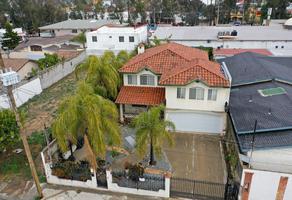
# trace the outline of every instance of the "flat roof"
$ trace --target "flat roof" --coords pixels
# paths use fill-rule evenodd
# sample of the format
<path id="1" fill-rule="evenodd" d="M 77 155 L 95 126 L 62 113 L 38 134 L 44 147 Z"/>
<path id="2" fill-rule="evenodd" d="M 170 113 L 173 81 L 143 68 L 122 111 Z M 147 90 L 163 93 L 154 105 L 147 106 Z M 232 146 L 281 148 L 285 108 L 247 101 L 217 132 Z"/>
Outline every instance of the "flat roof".
<path id="1" fill-rule="evenodd" d="M 79 19 L 77 20 L 68 20 L 45 26 L 41 27 L 39 27 L 40 30 L 44 30 L 59 29 L 96 29 L 104 25 L 109 24 L 117 24 L 120 22 L 117 20 L 110 20 L 102 19 L 98 20 L 94 19 L 90 19 L 84 20 Z"/>
<path id="2" fill-rule="evenodd" d="M 292 30 L 285 29 L 279 26 L 229 26 L 225 27 L 207 26 L 194 26 L 190 27 L 184 26 L 177 27 L 173 26 L 158 26 L 157 30 L 152 34 L 152 39 L 155 35 L 159 39 L 164 39 L 169 38 L 169 40 L 178 41 L 197 41 L 204 40 L 204 41 L 208 40 L 213 41 L 218 40 L 217 36 L 218 32 L 226 31 L 230 31 L 237 30 L 238 36 L 232 40 L 239 41 L 268 41 L 266 40 L 273 41 L 292 41 Z M 231 39 L 227 41 L 232 41 Z"/>

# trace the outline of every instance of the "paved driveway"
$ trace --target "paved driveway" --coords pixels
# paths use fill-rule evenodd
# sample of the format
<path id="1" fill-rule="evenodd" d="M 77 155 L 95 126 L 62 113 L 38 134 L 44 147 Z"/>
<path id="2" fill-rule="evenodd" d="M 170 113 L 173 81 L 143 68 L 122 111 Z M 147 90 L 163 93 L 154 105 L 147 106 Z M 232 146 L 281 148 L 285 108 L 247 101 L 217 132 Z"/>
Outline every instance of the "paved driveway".
<path id="1" fill-rule="evenodd" d="M 172 166 L 173 174 L 174 177 L 201 180 L 219 183 L 224 183 L 226 171 L 221 149 L 220 144 L 220 140 L 219 136 L 210 135 L 202 134 L 195 134 L 175 133 L 175 145 L 171 148 L 165 147 L 164 149 L 170 162 Z"/>

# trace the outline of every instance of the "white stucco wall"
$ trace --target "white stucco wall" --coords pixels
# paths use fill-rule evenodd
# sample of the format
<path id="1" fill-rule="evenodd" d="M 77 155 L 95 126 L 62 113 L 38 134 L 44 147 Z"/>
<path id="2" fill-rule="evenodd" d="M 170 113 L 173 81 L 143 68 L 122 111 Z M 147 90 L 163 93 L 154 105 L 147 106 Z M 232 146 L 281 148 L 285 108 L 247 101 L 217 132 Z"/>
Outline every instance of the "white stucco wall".
<path id="1" fill-rule="evenodd" d="M 107 27 L 105 26 L 100 28 L 96 31 L 89 32 L 86 34 L 87 42 L 87 53 L 90 55 L 98 54 L 99 55 L 98 51 L 105 50 L 119 51 L 123 50 L 130 51 L 134 50 L 137 45 L 142 42 L 146 42 L 147 40 L 147 28 L 148 27 L 144 26 L 138 28 L 130 27 Z M 97 36 L 97 42 L 93 42 L 92 40 L 92 36 Z M 124 38 L 124 42 L 119 42 L 119 37 L 121 36 L 125 37 Z M 129 37 L 131 36 L 135 37 L 134 38 L 134 42 L 129 42 Z"/>
<path id="2" fill-rule="evenodd" d="M 28 77 L 29 73 L 33 72 L 32 71 L 32 69 L 36 69 L 38 68 L 38 64 L 35 62 L 30 61 L 24 65 L 17 73 L 19 74 L 20 78 L 20 80 L 22 80 L 27 77 Z"/>
<path id="3" fill-rule="evenodd" d="M 20 106 L 36 95 L 40 94 L 42 91 L 41 83 L 39 78 L 37 78 L 35 79 L 30 81 L 22 84 L 13 89 L 13 94 L 16 102 L 16 106 L 19 107 Z M 10 108 L 10 104 L 8 98 L 6 94 L 0 94 L 0 109 L 3 108 Z"/>
<path id="4" fill-rule="evenodd" d="M 213 40 L 209 41 L 205 40 L 185 40 L 187 41 L 173 39 L 172 42 L 176 42 L 187 46 L 196 47 L 200 46 L 218 48 L 218 47 L 223 48 L 233 48 L 254 49 L 273 49 L 278 50 L 280 51 L 284 49 L 291 50 L 292 48 L 292 41 L 241 41 L 235 40 L 223 41 L 217 41 Z M 278 48 L 275 47 L 278 46 Z"/>
<path id="5" fill-rule="evenodd" d="M 136 74 L 123 74 L 123 82 L 125 86 L 129 85 L 128 82 L 128 75 L 137 75 L 137 85 L 130 85 L 133 86 L 145 86 L 143 87 L 147 86 L 152 87 L 158 86 L 158 76 L 151 72 L 152 71 L 146 70 L 145 69 Z M 143 75 L 147 75 L 145 74 L 152 75 L 155 77 L 154 80 L 155 84 L 154 86 L 148 85 L 140 85 L 140 76 Z"/>
<path id="6" fill-rule="evenodd" d="M 288 174 L 273 172 L 256 170 L 248 169 L 244 169 L 243 172 L 241 183 L 241 190 L 243 190 L 245 174 L 245 172 L 249 172 L 253 173 L 252 181 L 251 182 L 249 196 L 248 200 L 275 200 L 277 194 L 279 183 L 281 177 L 288 177 L 288 183 L 285 191 L 283 200 L 291 200 L 292 198 L 292 174 Z M 240 191 L 239 199 L 241 199 L 241 193 Z"/>
<path id="7" fill-rule="evenodd" d="M 278 171 L 286 173 L 292 173 L 292 147 L 277 147 L 279 148 L 262 149 L 258 150 L 254 150 L 252 156 L 251 160 L 251 164 L 252 168 L 256 169 L 272 171 Z M 250 155 L 250 152 L 248 152 L 248 159 Z"/>
<path id="8" fill-rule="evenodd" d="M 224 108 L 225 102 L 229 102 L 229 100 L 230 88 L 216 88 L 217 90 L 217 99 L 216 101 L 212 101 L 208 100 L 208 89 L 211 89 L 208 86 L 200 82 L 193 82 L 190 84 L 182 87 L 186 88 L 186 95 L 185 99 L 178 99 L 177 96 L 177 86 L 166 86 L 166 109 L 177 109 L 192 110 L 211 111 L 220 112 L 224 112 Z M 189 99 L 189 89 L 193 87 L 199 87 L 204 88 L 204 100 L 199 100 Z"/>

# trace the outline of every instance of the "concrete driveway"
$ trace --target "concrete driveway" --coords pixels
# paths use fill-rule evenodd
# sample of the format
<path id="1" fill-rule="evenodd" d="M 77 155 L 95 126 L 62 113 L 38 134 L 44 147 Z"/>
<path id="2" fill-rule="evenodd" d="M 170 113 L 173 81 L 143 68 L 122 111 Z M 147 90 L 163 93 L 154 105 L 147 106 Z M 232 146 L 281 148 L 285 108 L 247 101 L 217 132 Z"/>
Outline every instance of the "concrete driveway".
<path id="1" fill-rule="evenodd" d="M 195 134 L 175 133 L 175 144 L 172 148 L 166 147 L 164 149 L 171 164 L 172 165 L 173 177 L 200 180 L 213 182 L 220 183 L 224 183 L 226 178 L 226 170 L 221 148 L 220 141 L 220 137 L 218 136 L 203 134 Z"/>

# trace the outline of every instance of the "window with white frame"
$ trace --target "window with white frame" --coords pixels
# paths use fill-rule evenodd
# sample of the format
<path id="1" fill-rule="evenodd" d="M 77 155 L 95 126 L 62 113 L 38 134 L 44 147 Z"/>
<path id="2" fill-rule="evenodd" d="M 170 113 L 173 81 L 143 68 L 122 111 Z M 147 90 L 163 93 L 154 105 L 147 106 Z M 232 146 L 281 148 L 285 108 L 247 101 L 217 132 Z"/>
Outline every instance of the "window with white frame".
<path id="1" fill-rule="evenodd" d="M 217 89 L 208 89 L 208 100 L 215 101 L 217 100 Z"/>
<path id="2" fill-rule="evenodd" d="M 202 100 L 204 100 L 204 88 L 198 87 L 193 87 L 195 88 L 190 88 L 189 91 L 189 99 Z"/>
<path id="3" fill-rule="evenodd" d="M 155 85 L 155 83 L 154 79 L 155 79 L 154 75 L 147 74 L 145 75 L 141 75 L 140 78 L 140 85 Z"/>
<path id="4" fill-rule="evenodd" d="M 97 42 L 97 36 L 92 36 L 92 42 Z"/>
<path id="5" fill-rule="evenodd" d="M 137 85 L 137 75 L 127 75 L 128 80 L 128 84 L 131 85 Z"/>
<path id="6" fill-rule="evenodd" d="M 186 88 L 177 88 L 177 98 L 180 99 L 185 99 L 186 92 Z"/>

